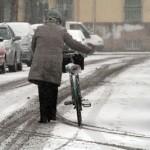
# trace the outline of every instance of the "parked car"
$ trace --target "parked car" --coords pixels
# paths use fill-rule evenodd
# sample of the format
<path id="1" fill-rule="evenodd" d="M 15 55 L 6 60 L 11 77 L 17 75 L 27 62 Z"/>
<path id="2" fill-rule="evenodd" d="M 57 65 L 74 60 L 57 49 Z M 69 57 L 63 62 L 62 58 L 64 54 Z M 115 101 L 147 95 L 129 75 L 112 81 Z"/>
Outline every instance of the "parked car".
<path id="1" fill-rule="evenodd" d="M 38 23 L 40 24 L 32 24 L 31 26 L 34 31 L 38 28 L 37 27 L 44 25 L 41 23 L 42 24 Z"/>
<path id="2" fill-rule="evenodd" d="M 82 32 L 81 30 L 67 30 L 67 32 L 71 35 L 73 39 L 81 43 L 82 44 L 87 46 L 87 43 L 86 38 Z M 80 52 L 76 52 L 82 54 L 84 56 L 86 56 L 86 54 Z"/>
<path id="3" fill-rule="evenodd" d="M 18 70 L 22 70 L 21 52 L 20 45 L 18 41 L 21 39 L 19 36 L 15 36 L 14 32 L 11 29 L 6 23 L 0 23 L 0 57 L 1 59 L 0 64 L 1 68 L 1 72 L 5 73 L 5 69 L 6 69 L 5 67 L 7 66 L 10 72 L 16 72 Z"/>
<path id="4" fill-rule="evenodd" d="M 63 55 L 63 62 L 62 69 L 63 73 L 66 73 L 66 69 L 65 67 L 68 63 L 72 62 L 72 60 L 73 58 L 73 60 L 74 63 L 80 65 L 80 66 L 83 71 L 84 67 L 84 60 L 85 54 L 75 51 L 72 49 L 71 49 L 65 45 L 65 49 Z M 85 40 L 85 38 L 83 34 L 80 30 L 67 30 L 67 32 L 71 35 L 73 39 L 81 43 L 86 45 Z M 73 57 L 71 60 L 71 57 L 70 59 L 69 53 L 74 53 L 74 56 Z"/>
<path id="5" fill-rule="evenodd" d="M 22 50 L 22 58 L 21 58 L 23 63 L 27 64 L 27 66 L 31 66 L 32 60 L 32 56 L 33 56 L 31 48 L 32 37 L 34 33 L 33 28 L 32 30 L 31 24 L 30 24 L 26 22 L 7 22 L 7 24 L 11 27 L 15 34 L 16 35 L 21 37 L 20 44 L 20 46 Z"/>
<path id="6" fill-rule="evenodd" d="M 6 69 L 5 64 L 5 57 L 6 51 L 4 45 L 5 44 L 1 41 L 5 40 L 1 37 L 0 38 L 0 73 L 5 73 L 5 67 Z"/>
<path id="7" fill-rule="evenodd" d="M 67 31 L 72 37 L 74 39 L 80 42 L 81 42 L 81 43 L 86 45 L 86 39 L 82 32 L 79 30 L 67 30 Z"/>
<path id="8" fill-rule="evenodd" d="M 87 45 L 92 45 L 94 49 L 99 51 L 103 50 L 104 46 L 104 40 L 99 35 L 92 33 L 90 33 L 86 27 L 82 22 L 70 21 L 66 21 L 66 25 L 65 23 L 66 29 L 75 30 L 80 30 L 83 34 L 85 38 L 85 41 Z"/>

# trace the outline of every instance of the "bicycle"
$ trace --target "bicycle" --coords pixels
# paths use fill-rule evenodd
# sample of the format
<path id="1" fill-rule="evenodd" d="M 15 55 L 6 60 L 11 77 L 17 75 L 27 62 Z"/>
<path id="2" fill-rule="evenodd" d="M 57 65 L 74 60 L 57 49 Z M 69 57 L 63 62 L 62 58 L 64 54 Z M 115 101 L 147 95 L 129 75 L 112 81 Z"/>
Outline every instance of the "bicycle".
<path id="1" fill-rule="evenodd" d="M 81 72 L 81 68 L 80 65 L 74 64 L 73 56 L 77 55 L 74 53 L 70 53 L 68 54 L 71 60 L 71 63 L 70 63 L 65 66 L 66 70 L 69 74 L 70 82 L 71 89 L 72 101 L 66 101 L 64 104 L 66 105 L 73 104 L 75 109 L 76 109 L 77 116 L 78 126 L 81 126 L 82 122 L 82 114 L 81 114 L 83 102 L 84 100 L 82 99 L 80 87 L 79 74 Z M 83 103 L 85 104 L 83 105 L 88 107 L 92 105 L 89 103 Z"/>

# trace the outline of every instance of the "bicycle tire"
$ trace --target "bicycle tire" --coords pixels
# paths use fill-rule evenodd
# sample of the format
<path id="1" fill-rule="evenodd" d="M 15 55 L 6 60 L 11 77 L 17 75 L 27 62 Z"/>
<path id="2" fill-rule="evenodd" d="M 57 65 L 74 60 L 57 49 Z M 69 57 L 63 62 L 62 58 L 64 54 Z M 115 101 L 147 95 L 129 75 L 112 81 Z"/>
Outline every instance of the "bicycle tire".
<path id="1" fill-rule="evenodd" d="M 81 98 L 80 94 L 79 81 L 77 77 L 75 75 L 73 78 L 73 83 L 72 81 L 73 86 L 72 84 L 73 91 L 72 89 L 75 104 L 75 107 L 77 115 L 78 126 L 81 126 L 82 122 L 82 118 L 81 111 L 82 111 Z"/>

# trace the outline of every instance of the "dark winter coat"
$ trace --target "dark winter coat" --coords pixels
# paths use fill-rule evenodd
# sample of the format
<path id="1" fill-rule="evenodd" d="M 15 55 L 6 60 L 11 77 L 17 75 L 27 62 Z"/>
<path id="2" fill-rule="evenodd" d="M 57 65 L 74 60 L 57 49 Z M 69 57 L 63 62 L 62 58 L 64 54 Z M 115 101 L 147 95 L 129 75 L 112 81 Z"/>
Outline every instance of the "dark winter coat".
<path id="1" fill-rule="evenodd" d="M 60 85 L 61 82 L 62 68 L 63 55 L 64 43 L 66 43 L 71 48 L 84 53 L 88 53 L 92 50 L 84 46 L 78 42 L 72 39 L 72 37 L 68 34 L 66 29 L 58 25 L 51 23 L 41 26 L 36 30 L 32 40 L 32 49 L 34 53 L 33 58 L 33 59 L 28 78 L 30 82 L 37 84 L 40 81 L 50 82 L 55 84 Z"/>

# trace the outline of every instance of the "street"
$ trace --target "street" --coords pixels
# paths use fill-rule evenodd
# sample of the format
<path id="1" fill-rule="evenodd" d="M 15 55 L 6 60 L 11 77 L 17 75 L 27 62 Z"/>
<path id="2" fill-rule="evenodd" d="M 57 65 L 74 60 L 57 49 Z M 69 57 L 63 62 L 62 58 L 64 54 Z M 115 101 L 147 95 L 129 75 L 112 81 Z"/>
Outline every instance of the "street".
<path id="1" fill-rule="evenodd" d="M 23 71 L 14 73 L 0 74 L 0 150 L 92 150 L 124 150 L 122 149 L 131 150 L 150 150 L 150 94 L 149 90 L 150 82 L 150 53 L 132 52 L 97 52 L 92 55 L 85 58 L 85 68 L 80 75 L 80 79 L 83 98 L 87 99 L 92 103 L 92 107 L 83 107 L 82 113 L 83 123 L 82 127 L 77 126 L 76 110 L 71 106 L 64 105 L 64 102 L 71 99 L 70 90 L 69 77 L 67 73 L 63 74 L 62 79 L 62 83 L 59 89 L 57 120 L 46 124 L 38 124 L 39 116 L 39 109 L 37 87 L 34 85 L 27 82 L 29 67 L 24 66 Z"/>

